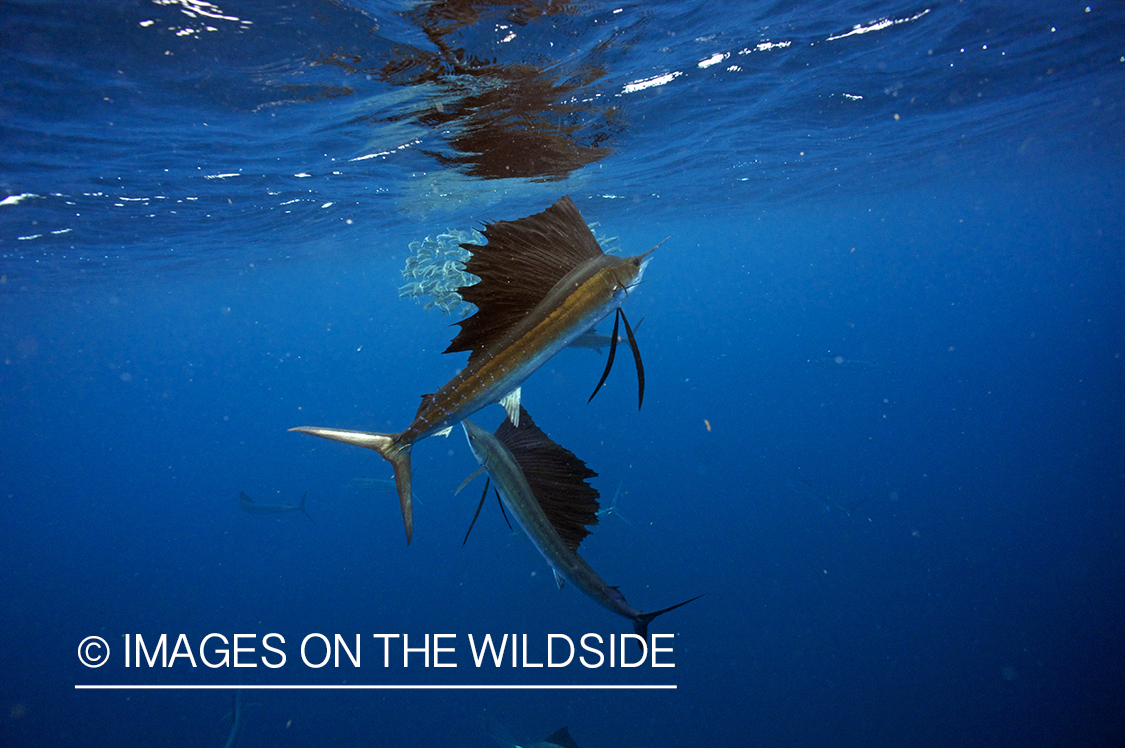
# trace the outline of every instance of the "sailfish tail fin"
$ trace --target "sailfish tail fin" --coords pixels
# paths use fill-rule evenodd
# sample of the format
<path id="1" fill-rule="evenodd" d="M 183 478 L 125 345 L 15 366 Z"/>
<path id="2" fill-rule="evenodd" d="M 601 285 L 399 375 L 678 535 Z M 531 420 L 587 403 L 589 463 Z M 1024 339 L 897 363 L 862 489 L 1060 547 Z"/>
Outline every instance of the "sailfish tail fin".
<path id="1" fill-rule="evenodd" d="M 312 435 L 374 450 L 392 464 L 408 545 L 412 538 L 412 484 L 410 459 L 411 445 L 403 445 L 398 442 L 399 434 L 386 434 L 317 427 L 296 427 L 288 430 Z"/>
<path id="2" fill-rule="evenodd" d="M 654 612 L 646 613 L 641 613 L 638 617 L 634 619 L 634 630 L 637 635 L 642 637 L 648 643 L 648 626 L 651 621 L 659 616 L 674 610 L 698 599 L 703 596 L 702 594 L 690 599 L 669 607 Z"/>

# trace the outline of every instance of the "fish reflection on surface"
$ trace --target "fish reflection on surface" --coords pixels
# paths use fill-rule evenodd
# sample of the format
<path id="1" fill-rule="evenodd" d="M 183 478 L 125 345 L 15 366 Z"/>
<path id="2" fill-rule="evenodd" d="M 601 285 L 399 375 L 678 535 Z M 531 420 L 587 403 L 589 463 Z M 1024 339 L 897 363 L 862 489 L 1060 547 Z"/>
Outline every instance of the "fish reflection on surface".
<path id="1" fill-rule="evenodd" d="M 457 0 L 421 4 L 400 14 L 422 32 L 433 47 L 397 45 L 390 51 L 391 59 L 377 67 L 366 65 L 363 56 L 352 50 L 319 54 L 312 64 L 337 66 L 350 73 L 367 75 L 392 85 L 413 88 L 426 85 L 432 92 L 421 108 L 407 107 L 390 117 L 405 123 L 423 124 L 446 139 L 449 149 L 423 151 L 442 165 L 475 179 L 524 179 L 554 182 L 613 153 L 610 143 L 625 127 L 618 108 L 582 91 L 606 75 L 606 70 L 587 64 L 577 69 L 565 66 L 566 58 L 552 59 L 549 51 L 567 49 L 568 36 L 558 33 L 566 24 L 544 20 L 552 16 L 579 17 L 584 9 L 571 3 L 528 0 L 494 4 Z M 495 43 L 495 28 L 512 28 L 515 35 L 536 36 L 535 64 L 530 64 L 526 54 L 514 62 L 497 61 L 496 54 L 504 47 Z M 335 96 L 351 95 L 353 89 L 341 88 Z"/>

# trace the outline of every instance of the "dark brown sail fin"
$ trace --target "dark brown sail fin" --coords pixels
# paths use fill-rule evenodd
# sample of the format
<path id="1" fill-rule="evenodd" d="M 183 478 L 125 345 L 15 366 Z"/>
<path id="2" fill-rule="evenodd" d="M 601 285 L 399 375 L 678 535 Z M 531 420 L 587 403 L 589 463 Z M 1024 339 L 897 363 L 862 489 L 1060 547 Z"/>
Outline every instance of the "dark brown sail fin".
<path id="1" fill-rule="evenodd" d="M 603 254 L 595 238 L 571 199 L 564 196 L 543 212 L 515 221 L 499 221 L 488 225 L 483 231 L 487 245 L 461 245 L 474 254 L 466 264 L 466 271 L 481 278 L 479 283 L 458 289 L 464 300 L 478 306 L 478 312 L 459 323 L 461 330 L 444 352 L 471 351 L 470 360 L 479 355 L 529 313 L 566 274 L 585 261 Z"/>
<path id="2" fill-rule="evenodd" d="M 523 472 L 531 490 L 555 530 L 571 550 L 576 552 L 583 539 L 590 533 L 587 527 L 598 524 L 599 492 L 586 481 L 598 474 L 586 466 L 585 462 L 565 448 L 554 442 L 534 424 L 529 414 L 521 408 L 519 427 L 513 426 L 510 420 L 505 420 L 494 434 L 511 453 Z"/>

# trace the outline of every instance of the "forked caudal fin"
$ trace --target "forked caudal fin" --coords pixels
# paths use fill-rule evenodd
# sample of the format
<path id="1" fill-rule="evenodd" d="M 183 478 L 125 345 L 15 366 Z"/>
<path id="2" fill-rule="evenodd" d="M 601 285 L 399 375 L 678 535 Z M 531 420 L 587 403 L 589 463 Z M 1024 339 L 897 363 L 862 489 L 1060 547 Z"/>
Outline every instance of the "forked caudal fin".
<path id="1" fill-rule="evenodd" d="M 408 546 L 412 538 L 412 487 L 410 457 L 411 446 L 398 444 L 399 434 L 386 434 L 317 427 L 296 427 L 288 431 L 299 432 L 374 450 L 392 464 L 405 528 Z"/>
<path id="2" fill-rule="evenodd" d="M 647 613 L 643 613 L 634 619 L 634 630 L 637 635 L 643 637 L 646 643 L 649 641 L 648 636 L 648 626 L 651 621 L 659 616 L 674 610 L 698 599 L 703 596 L 702 594 L 690 599 L 658 611 Z"/>

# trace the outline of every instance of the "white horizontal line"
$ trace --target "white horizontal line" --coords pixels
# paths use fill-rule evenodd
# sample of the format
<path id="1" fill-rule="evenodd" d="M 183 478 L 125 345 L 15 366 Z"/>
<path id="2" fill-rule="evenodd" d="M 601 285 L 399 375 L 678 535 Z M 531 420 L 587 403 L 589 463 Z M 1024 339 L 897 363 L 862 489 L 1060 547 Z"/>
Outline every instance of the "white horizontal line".
<path id="1" fill-rule="evenodd" d="M 101 685 L 75 684 L 75 690 L 287 690 L 673 690 L 677 689 L 677 685 L 585 685 L 581 684 L 517 685 L 483 684 L 469 685 L 397 685 L 385 684 L 363 685 L 115 685 Z"/>

